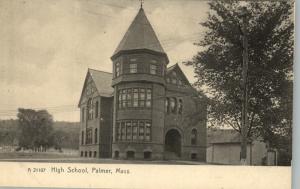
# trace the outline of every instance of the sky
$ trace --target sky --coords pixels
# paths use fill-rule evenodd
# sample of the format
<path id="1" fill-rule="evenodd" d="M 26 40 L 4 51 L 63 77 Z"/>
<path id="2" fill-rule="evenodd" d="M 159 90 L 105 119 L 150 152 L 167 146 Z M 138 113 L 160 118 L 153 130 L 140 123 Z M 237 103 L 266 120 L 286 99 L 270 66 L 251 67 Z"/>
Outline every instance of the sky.
<path id="1" fill-rule="evenodd" d="M 15 118 L 19 107 L 25 108 L 46 109 L 51 113 L 56 121 L 79 121 L 79 110 L 77 106 L 88 68 L 112 72 L 111 56 L 120 41 L 140 8 L 140 0 L 8 0 L 10 1 L 0 0 L 0 98 L 0 119 L 8 119 Z M 184 0 L 145 0 L 143 5 L 145 12 L 170 60 L 169 66 L 178 63 L 192 84 L 195 80 L 192 67 L 185 66 L 181 62 L 189 60 L 201 49 L 193 44 L 204 36 L 204 29 L 199 23 L 205 21 L 209 9 L 206 1 Z"/>

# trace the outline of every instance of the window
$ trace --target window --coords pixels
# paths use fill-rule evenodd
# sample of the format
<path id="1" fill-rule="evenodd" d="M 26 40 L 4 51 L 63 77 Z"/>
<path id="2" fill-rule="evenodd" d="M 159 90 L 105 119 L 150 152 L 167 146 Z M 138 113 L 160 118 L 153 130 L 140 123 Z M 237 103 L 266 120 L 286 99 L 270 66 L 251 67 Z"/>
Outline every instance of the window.
<path id="1" fill-rule="evenodd" d="M 89 151 L 89 157 L 92 157 L 92 151 Z"/>
<path id="2" fill-rule="evenodd" d="M 88 114 L 88 120 L 94 119 L 93 118 L 93 102 L 91 98 L 89 99 L 88 100 L 87 108 Z"/>
<path id="3" fill-rule="evenodd" d="M 151 107 L 152 103 L 152 90 L 151 89 L 147 89 L 147 93 L 146 97 L 147 95 L 146 103 L 146 107 L 149 107 L 147 108 Z"/>
<path id="4" fill-rule="evenodd" d="M 86 144 L 92 144 L 92 129 L 91 128 L 87 129 L 86 133 L 87 131 L 86 136 Z"/>
<path id="5" fill-rule="evenodd" d="M 121 129 L 120 122 L 117 122 L 116 125 L 116 132 L 115 130 L 116 134 L 116 140 L 119 141 L 121 140 Z"/>
<path id="6" fill-rule="evenodd" d="M 94 157 L 97 157 L 97 153 L 98 152 L 94 151 Z"/>
<path id="7" fill-rule="evenodd" d="M 85 119 L 85 109 L 84 106 L 81 110 L 81 117 L 83 123 Z"/>
<path id="8" fill-rule="evenodd" d="M 132 89 L 127 89 L 127 100 L 126 98 L 127 103 L 127 107 L 130 107 L 128 108 L 132 107 Z"/>
<path id="9" fill-rule="evenodd" d="M 144 122 L 140 121 L 139 124 L 139 140 L 144 140 L 144 124 L 145 126 Z"/>
<path id="10" fill-rule="evenodd" d="M 133 89 L 133 107 L 138 107 L 138 97 L 139 99 L 138 89 Z"/>
<path id="11" fill-rule="evenodd" d="M 115 65 L 115 77 L 121 76 L 120 75 L 120 64 L 118 61 Z"/>
<path id="12" fill-rule="evenodd" d="M 125 140 L 126 138 L 126 129 L 125 122 L 122 122 L 121 125 L 121 140 Z"/>
<path id="13" fill-rule="evenodd" d="M 139 93 L 139 107 L 145 107 L 145 97 L 146 99 L 145 89 L 138 89 L 140 90 Z"/>
<path id="14" fill-rule="evenodd" d="M 123 89 L 122 92 L 122 98 L 121 96 L 122 100 L 122 108 L 125 108 L 127 103 L 126 98 L 127 96 L 126 89 Z"/>
<path id="15" fill-rule="evenodd" d="M 98 118 L 99 110 L 99 103 L 100 102 L 96 101 L 95 108 L 95 117 Z"/>
<path id="16" fill-rule="evenodd" d="M 132 121 L 132 138 L 133 140 L 137 140 L 138 128 L 138 122 L 136 121 Z"/>
<path id="17" fill-rule="evenodd" d="M 166 113 L 169 113 L 170 111 L 170 100 L 167 96 L 165 103 L 165 109 Z"/>
<path id="18" fill-rule="evenodd" d="M 87 151 L 85 151 L 85 157 L 87 157 Z"/>
<path id="19" fill-rule="evenodd" d="M 118 95 L 118 106 L 120 109 L 125 108 L 130 108 L 134 107 L 135 108 L 139 108 L 137 107 L 143 108 L 145 107 L 150 108 L 152 104 L 152 91 L 151 89 L 139 88 L 135 88 L 133 89 L 125 89 L 119 90 Z"/>
<path id="20" fill-rule="evenodd" d="M 116 136 L 118 141 L 151 141 L 151 127 L 152 125 L 150 120 L 120 120 L 122 121 L 118 121 L 116 125 Z"/>
<path id="21" fill-rule="evenodd" d="M 171 99 L 170 97 L 170 103 L 171 111 L 172 113 L 176 113 L 176 109 L 177 103 L 176 98 L 172 97 Z"/>
<path id="22" fill-rule="evenodd" d="M 122 95 L 120 91 L 118 93 L 118 106 L 120 110 L 122 107 Z"/>
<path id="23" fill-rule="evenodd" d="M 196 145 L 197 143 L 197 130 L 195 129 L 193 129 L 191 133 L 191 143 L 192 145 Z"/>
<path id="24" fill-rule="evenodd" d="M 98 141 L 98 130 L 99 129 L 95 128 L 94 136 L 95 142 L 96 144 Z"/>
<path id="25" fill-rule="evenodd" d="M 150 65 L 150 74 L 156 75 L 157 73 L 157 65 L 151 64 Z"/>
<path id="26" fill-rule="evenodd" d="M 145 130 L 146 128 L 145 132 L 146 136 L 145 134 L 145 139 L 146 141 L 150 141 L 151 135 L 151 123 L 150 122 L 146 122 L 145 127 L 146 125 Z"/>
<path id="27" fill-rule="evenodd" d="M 132 134 L 131 136 L 132 128 L 131 121 L 127 121 L 129 122 L 126 122 L 126 137 L 127 135 L 126 139 L 128 140 L 132 140 Z"/>
<path id="28" fill-rule="evenodd" d="M 82 131 L 81 135 L 82 133 L 81 138 L 81 143 L 83 146 L 84 142 L 84 131 Z"/>
<path id="29" fill-rule="evenodd" d="M 182 99 L 179 99 L 178 104 L 178 114 L 182 114 L 183 108 L 183 104 Z"/>
<path id="30" fill-rule="evenodd" d="M 137 73 L 137 64 L 135 63 L 131 63 L 129 66 L 129 72 L 132 73 Z"/>
<path id="31" fill-rule="evenodd" d="M 81 155 L 79 156 L 83 157 L 84 153 L 85 152 L 81 151 Z"/>

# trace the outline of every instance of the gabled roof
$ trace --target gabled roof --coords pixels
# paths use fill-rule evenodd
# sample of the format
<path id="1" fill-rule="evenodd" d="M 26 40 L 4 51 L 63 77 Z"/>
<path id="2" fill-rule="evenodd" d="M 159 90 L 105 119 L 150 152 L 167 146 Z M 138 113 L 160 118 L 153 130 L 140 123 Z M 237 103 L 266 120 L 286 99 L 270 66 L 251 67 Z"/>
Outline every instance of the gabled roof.
<path id="1" fill-rule="evenodd" d="M 178 63 L 175 64 L 167 68 L 167 72 L 166 75 L 168 75 L 172 72 L 174 71 L 180 74 L 184 80 L 189 86 L 190 84 L 190 83 L 188 79 L 187 78 L 178 64 Z"/>
<path id="2" fill-rule="evenodd" d="M 113 77 L 112 73 L 110 73 L 102 71 L 91 69 L 88 70 L 94 82 L 98 92 L 101 95 L 99 96 L 110 97 L 113 95 L 113 87 L 111 86 L 112 82 L 112 77 Z"/>
<path id="3" fill-rule="evenodd" d="M 84 85 L 82 90 L 81 95 L 79 102 L 79 106 L 80 105 L 86 85 L 89 76 L 91 77 L 94 83 L 96 88 L 99 95 L 103 97 L 112 97 L 113 95 L 113 88 L 111 85 L 113 75 L 110 73 L 102 71 L 91 69 L 89 68 L 85 78 Z"/>
<path id="4" fill-rule="evenodd" d="M 161 53 L 165 53 L 153 29 L 144 12 L 143 8 L 141 8 L 122 39 L 117 48 L 113 54 L 114 55 L 115 55 L 121 51 L 133 50 L 142 49 L 146 49 Z"/>

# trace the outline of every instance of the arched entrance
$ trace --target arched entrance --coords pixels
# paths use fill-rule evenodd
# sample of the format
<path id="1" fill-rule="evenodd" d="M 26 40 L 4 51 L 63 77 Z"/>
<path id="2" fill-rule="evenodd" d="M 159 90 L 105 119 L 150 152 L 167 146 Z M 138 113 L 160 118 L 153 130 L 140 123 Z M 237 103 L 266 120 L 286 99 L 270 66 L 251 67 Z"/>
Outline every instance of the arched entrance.
<path id="1" fill-rule="evenodd" d="M 173 158 L 180 157 L 181 155 L 181 136 L 179 132 L 175 129 L 171 129 L 166 133 L 165 140 L 165 153 L 168 157 L 169 155 L 168 159 Z M 174 156 L 176 157 L 171 157 Z"/>

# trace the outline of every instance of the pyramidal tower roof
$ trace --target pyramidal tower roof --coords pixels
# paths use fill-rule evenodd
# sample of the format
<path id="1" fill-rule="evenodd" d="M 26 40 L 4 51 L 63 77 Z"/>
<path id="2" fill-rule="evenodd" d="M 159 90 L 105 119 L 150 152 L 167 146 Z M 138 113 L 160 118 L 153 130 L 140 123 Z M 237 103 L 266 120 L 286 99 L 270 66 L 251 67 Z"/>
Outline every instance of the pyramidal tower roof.
<path id="1" fill-rule="evenodd" d="M 144 11 L 141 7 L 138 13 L 133 21 L 129 27 L 123 38 L 119 44 L 113 55 L 115 55 L 121 51 L 133 50 L 140 49 L 146 49 L 161 53 L 165 53 L 153 29 L 149 21 L 146 16 Z"/>

